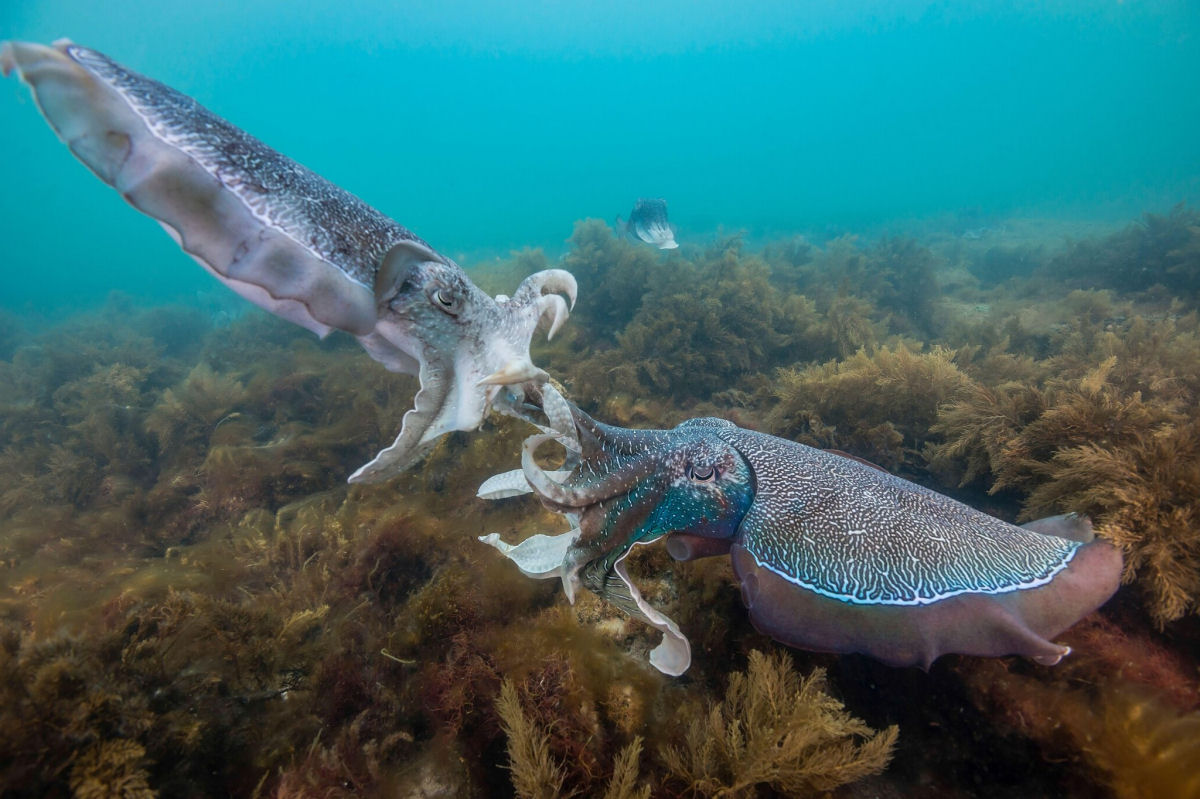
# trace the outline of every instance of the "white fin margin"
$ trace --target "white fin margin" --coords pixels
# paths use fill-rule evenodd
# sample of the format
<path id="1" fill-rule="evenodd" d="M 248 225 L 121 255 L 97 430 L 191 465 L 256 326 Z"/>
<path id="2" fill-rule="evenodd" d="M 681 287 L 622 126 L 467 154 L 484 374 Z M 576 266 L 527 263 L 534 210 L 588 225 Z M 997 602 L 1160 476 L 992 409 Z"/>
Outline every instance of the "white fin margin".
<path id="1" fill-rule="evenodd" d="M 669 676 L 681 676 L 690 666 L 691 658 L 689 641 L 682 633 L 677 624 L 646 602 L 629 576 L 624 564 L 628 551 L 614 565 L 614 570 L 627 587 L 642 616 L 641 620 L 663 633 L 663 640 L 649 654 L 649 662 L 659 671 Z"/>

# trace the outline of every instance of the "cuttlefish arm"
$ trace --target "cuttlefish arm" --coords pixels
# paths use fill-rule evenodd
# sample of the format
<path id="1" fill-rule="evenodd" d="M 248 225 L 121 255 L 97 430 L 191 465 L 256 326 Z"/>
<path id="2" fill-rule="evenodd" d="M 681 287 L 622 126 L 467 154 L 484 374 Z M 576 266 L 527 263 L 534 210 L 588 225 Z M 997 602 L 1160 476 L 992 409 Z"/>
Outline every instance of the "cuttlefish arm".
<path id="1" fill-rule="evenodd" d="M 389 254 L 381 271 L 377 298 L 378 320 L 374 332 L 359 339 L 371 355 L 403 345 L 418 363 L 421 387 L 394 443 L 349 477 L 351 482 L 373 482 L 387 478 L 417 461 L 445 432 L 475 429 L 493 406 L 518 416 L 523 383 L 545 384 L 547 373 L 533 365 L 527 348 L 538 326 L 545 326 L 552 337 L 570 311 L 566 300 L 556 292 L 565 293 L 573 303 L 577 289 L 573 276 L 562 270 L 544 270 L 526 278 L 512 297 L 495 301 L 479 290 L 459 268 L 425 260 L 406 251 Z"/>
<path id="2" fill-rule="evenodd" d="M 690 667 L 691 659 L 690 643 L 679 627 L 677 623 L 646 601 L 636 584 L 631 578 L 624 563 L 632 546 L 619 553 L 609 568 L 599 567 L 604 561 L 592 561 L 592 570 L 584 569 L 582 583 L 602 598 L 630 616 L 661 632 L 663 636 L 659 643 L 648 654 L 649 663 L 659 671 L 670 676 L 680 676 Z M 639 541 L 634 546 L 651 542 Z"/>
<path id="3" fill-rule="evenodd" d="M 534 579 L 560 579 L 569 602 L 573 604 L 580 582 L 579 571 L 582 564 L 570 556 L 571 549 L 579 537 L 580 531 L 577 527 L 563 533 L 554 535 L 534 534 L 515 546 L 504 541 L 497 532 L 479 537 L 479 541 L 495 548 L 513 562 L 523 574 Z"/>
<path id="4" fill-rule="evenodd" d="M 551 269 L 528 278 L 510 300 L 497 301 L 478 290 L 458 267 L 404 227 L 171 88 L 121 66 L 102 54 L 61 39 L 51 47 L 15 41 L 0 44 L 0 72 L 15 73 L 29 86 L 45 118 L 71 150 L 99 178 L 117 190 L 131 205 L 154 219 L 209 273 L 257 306 L 323 336 L 336 329 L 355 335 L 370 355 L 390 370 L 418 375 L 422 387 L 395 443 L 352 478 L 359 481 L 380 480 L 411 464 L 445 431 L 475 429 L 495 401 L 506 402 L 506 387 L 545 379 L 528 357 L 529 338 L 540 324 L 556 331 L 570 310 L 559 292 L 574 302 L 576 286 L 569 273 Z"/>
<path id="5" fill-rule="evenodd" d="M 662 640 L 648 653 L 651 666 L 673 677 L 685 673 L 691 662 L 690 644 L 676 622 L 647 602 L 626 568 L 625 559 L 635 546 L 650 543 L 672 530 L 700 522 L 696 513 L 714 515 L 712 506 L 703 501 L 687 502 L 687 487 L 680 496 L 675 464 L 661 462 L 657 445 L 666 443 L 666 431 L 627 431 L 595 423 L 548 386 L 543 387 L 543 409 L 548 421 L 543 434 L 530 437 L 523 448 L 522 469 L 491 477 L 480 489 L 480 498 L 499 499 L 533 491 L 546 506 L 569 518 L 574 529 L 555 540 L 556 547 L 549 547 L 547 537 L 535 536 L 513 548 L 494 535 L 480 539 L 501 551 L 525 574 L 539 578 L 562 577 L 570 598 L 579 584 L 632 617 L 662 632 Z M 553 440 L 566 447 L 570 469 L 544 470 L 536 464 L 537 449 Z"/>

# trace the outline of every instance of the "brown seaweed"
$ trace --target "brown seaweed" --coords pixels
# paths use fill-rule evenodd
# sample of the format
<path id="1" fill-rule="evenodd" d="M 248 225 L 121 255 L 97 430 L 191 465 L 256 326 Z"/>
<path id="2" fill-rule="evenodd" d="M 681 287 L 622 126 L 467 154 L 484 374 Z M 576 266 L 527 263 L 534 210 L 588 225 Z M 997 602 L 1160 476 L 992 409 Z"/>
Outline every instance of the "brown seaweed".
<path id="1" fill-rule="evenodd" d="M 778 373 L 770 391 L 776 400 L 767 419 L 770 429 L 777 434 L 819 447 L 846 450 L 890 470 L 909 469 L 923 465 L 921 452 L 941 407 L 964 391 L 970 382 L 954 363 L 955 354 L 938 346 L 925 353 L 903 343 L 868 354 L 862 350 L 849 358 L 796 369 L 782 369 Z"/>
<path id="2" fill-rule="evenodd" d="M 902 758 L 864 786 L 900 795 L 927 789 L 947 718 L 962 712 L 950 687 L 916 708 L 904 689 L 917 681 L 959 687 L 1002 732 L 975 729 L 956 743 L 958 769 L 935 780 L 945 794 L 979 792 L 967 772 L 1017 774 L 1038 751 L 1065 766 L 1027 784 L 1126 794 L 1137 783 L 1184 792 L 1194 733 L 1200 461 L 1200 317 L 1183 302 L 1194 247 L 1189 210 L 1111 240 L 1067 249 L 1072 270 L 1113 254 L 1113 273 L 1142 258 L 1166 290 L 1105 281 L 1112 291 L 1074 290 L 1068 261 L 993 285 L 971 280 L 966 252 L 902 239 L 813 243 L 792 237 L 755 254 L 738 235 L 664 255 L 617 240 L 602 222 L 580 222 L 565 260 L 580 280 L 582 313 L 545 351 L 545 361 L 578 401 L 603 406 L 602 418 L 628 426 L 666 426 L 690 415 L 713 414 L 862 456 L 936 486 L 993 491 L 997 512 L 1032 516 L 1077 509 L 1124 548 L 1133 589 L 1118 593 L 1116 615 L 1088 618 L 1066 637 L 1076 653 L 1055 670 L 965 659 L 927 677 L 876 668 L 860 688 L 861 663 L 804 655 L 749 655 L 769 644 L 747 624 L 725 562 L 674 563 L 659 547 L 638 548 L 629 565 L 645 596 L 684 626 L 697 654 L 688 680 L 670 681 L 635 665 L 656 640 L 645 627 L 585 597 L 568 607 L 554 584 L 527 581 L 473 540 L 497 529 L 509 540 L 558 531 L 556 517 L 516 499 L 488 505 L 471 499 L 482 479 L 512 466 L 528 425 L 492 418 L 478 434 L 445 436 L 419 469 L 380 486 L 346 488 L 344 477 L 393 435 L 416 382 L 378 370 L 344 337 L 320 341 L 258 312 L 219 322 L 181 309 L 143 309 L 117 296 L 104 309 L 18 335 L 0 367 L 0 777 L 0 793 L 17 797 L 125 794 L 298 796 L 511 794 L 517 770 L 509 746 L 544 747 L 566 794 L 665 797 L 730 790 L 761 795 L 832 790 L 832 783 L 883 767 L 894 721 L 904 725 Z M 749 750 L 780 740 L 824 765 L 794 784 Z M 479 266 L 496 291 L 549 260 L 533 249 Z M 805 749 L 788 731 L 791 715 L 762 716 L 763 684 L 779 688 L 776 707 L 817 722 L 805 731 L 843 731 Z M 496 707 L 508 684 L 525 725 Z M 748 656 L 747 673 L 725 673 Z"/>
<path id="3" fill-rule="evenodd" d="M 732 673 L 723 699 L 679 722 L 684 731 L 682 746 L 664 749 L 663 757 L 672 778 L 683 781 L 690 793 L 702 796 L 750 796 L 757 786 L 768 785 L 787 796 L 807 796 L 819 791 L 827 791 L 882 771 L 889 761 L 897 739 L 897 726 L 877 732 L 845 711 L 840 702 L 828 695 L 824 670 L 817 669 L 804 678 L 796 673 L 784 653 L 770 656 L 751 651 L 747 672 Z"/>

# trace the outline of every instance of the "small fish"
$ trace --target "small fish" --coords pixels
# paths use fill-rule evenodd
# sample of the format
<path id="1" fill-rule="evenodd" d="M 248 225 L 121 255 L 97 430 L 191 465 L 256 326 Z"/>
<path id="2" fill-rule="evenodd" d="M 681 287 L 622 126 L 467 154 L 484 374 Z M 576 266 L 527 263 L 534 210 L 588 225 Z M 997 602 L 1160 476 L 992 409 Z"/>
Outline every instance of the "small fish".
<path id="1" fill-rule="evenodd" d="M 663 198 L 638 198 L 627 222 L 617 217 L 617 228 L 620 232 L 662 249 L 674 249 L 679 246 L 675 240 L 675 227 L 669 223 L 666 202 Z"/>

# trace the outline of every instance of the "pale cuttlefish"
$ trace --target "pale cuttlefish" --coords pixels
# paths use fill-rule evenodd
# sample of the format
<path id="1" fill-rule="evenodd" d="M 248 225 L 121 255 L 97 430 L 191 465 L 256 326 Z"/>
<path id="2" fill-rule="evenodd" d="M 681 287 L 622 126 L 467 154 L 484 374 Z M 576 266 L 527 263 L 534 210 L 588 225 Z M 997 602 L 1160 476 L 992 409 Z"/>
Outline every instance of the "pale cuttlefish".
<path id="1" fill-rule="evenodd" d="M 415 463 L 443 433 L 475 429 L 492 407 L 519 415 L 525 388 L 543 382 L 547 375 L 530 361 L 529 341 L 540 324 L 552 335 L 566 319 L 577 292 L 575 279 L 564 270 L 545 270 L 527 277 L 510 297 L 489 297 L 453 262 L 398 223 L 202 107 L 194 99 L 121 66 L 102 54 L 61 39 L 51 47 L 14 41 L 0 44 L 0 68 L 6 76 L 15 70 L 31 90 L 45 118 L 74 154 L 103 181 L 117 189 L 131 205 L 158 221 L 187 254 L 233 291 L 268 311 L 323 336 L 336 329 L 353 334 L 371 356 L 389 370 L 417 375 L 421 384 L 394 443 L 349 477 L 352 482 L 377 482 Z"/>
<path id="2" fill-rule="evenodd" d="M 616 223 L 617 231 L 662 249 L 674 249 L 678 247 L 675 237 L 675 228 L 668 220 L 666 200 L 659 198 L 639 198 L 636 202 L 627 222 L 617 217 Z"/>
<path id="3" fill-rule="evenodd" d="M 543 505 L 568 517 L 573 529 L 558 535 L 536 535 L 512 547 L 493 534 L 480 539 L 505 553 L 527 576 L 561 579 L 569 599 L 581 585 L 663 632 L 663 641 L 650 654 L 651 663 L 666 674 L 679 675 L 690 666 L 690 645 L 677 624 L 644 601 L 623 563 L 632 547 L 665 538 L 668 551 L 677 561 L 728 553 L 752 622 L 762 632 L 787 645 L 814 651 L 866 654 L 891 665 L 928 667 L 938 656 L 950 653 L 983 656 L 1021 655 L 1051 666 L 1071 651 L 1052 639 L 1109 599 L 1119 584 L 1123 560 L 1117 547 L 1092 535 L 1088 520 L 1069 514 L 1016 526 L 858 460 L 742 428 L 721 419 L 694 419 L 669 430 L 630 430 L 598 423 L 547 389 L 545 407 L 550 426 L 525 442 L 521 469 L 492 478 L 479 489 L 483 498 L 509 497 L 532 490 Z M 561 441 L 569 453 L 563 469 L 547 472 L 536 463 L 535 453 L 549 440 Z"/>

